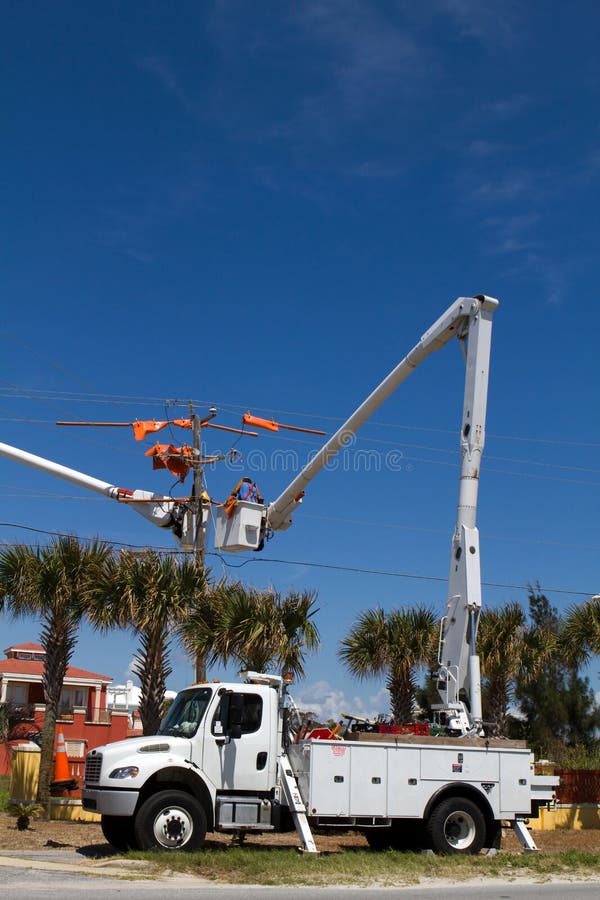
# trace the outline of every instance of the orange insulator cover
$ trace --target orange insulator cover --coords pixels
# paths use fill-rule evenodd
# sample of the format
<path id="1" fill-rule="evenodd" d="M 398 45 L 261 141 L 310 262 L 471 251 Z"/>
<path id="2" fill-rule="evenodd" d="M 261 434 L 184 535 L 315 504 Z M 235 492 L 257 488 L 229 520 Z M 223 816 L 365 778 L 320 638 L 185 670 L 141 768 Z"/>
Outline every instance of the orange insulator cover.
<path id="1" fill-rule="evenodd" d="M 273 421 L 253 416 L 249 413 L 245 413 L 243 416 L 243 420 L 244 424 L 262 428 L 276 432 L 279 430 L 279 424 Z"/>

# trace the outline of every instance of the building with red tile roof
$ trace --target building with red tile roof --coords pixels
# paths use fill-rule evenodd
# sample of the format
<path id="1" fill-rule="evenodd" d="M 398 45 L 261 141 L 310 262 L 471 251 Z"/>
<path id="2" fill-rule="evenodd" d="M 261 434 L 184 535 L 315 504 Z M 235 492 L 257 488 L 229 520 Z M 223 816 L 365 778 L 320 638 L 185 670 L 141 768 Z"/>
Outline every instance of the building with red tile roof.
<path id="1" fill-rule="evenodd" d="M 107 708 L 107 687 L 113 680 L 111 676 L 96 673 L 74 666 L 69 666 L 66 671 L 59 707 L 59 714 L 56 731 L 63 733 L 69 759 L 76 761 L 74 774 L 79 775 L 82 762 L 88 750 L 105 743 L 127 737 L 128 723 L 128 713 Z M 4 650 L 6 658 L 0 661 L 0 703 L 8 703 L 19 710 L 24 719 L 13 730 L 10 736 L 13 741 L 35 736 L 41 732 L 45 716 L 45 705 L 43 687 L 45 652 L 41 645 L 31 642 L 12 645 Z M 10 754 L 0 749 L 0 775 L 10 770 Z"/>

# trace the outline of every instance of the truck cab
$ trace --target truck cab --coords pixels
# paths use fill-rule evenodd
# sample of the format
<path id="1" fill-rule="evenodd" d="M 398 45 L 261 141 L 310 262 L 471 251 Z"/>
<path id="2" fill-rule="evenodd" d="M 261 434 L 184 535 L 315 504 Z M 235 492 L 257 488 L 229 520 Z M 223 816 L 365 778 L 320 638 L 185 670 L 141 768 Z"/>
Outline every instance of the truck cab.
<path id="1" fill-rule="evenodd" d="M 276 684 L 280 679 L 275 676 L 271 678 L 274 683 L 197 684 L 183 690 L 176 697 L 156 735 L 125 740 L 96 748 L 87 755 L 82 798 L 84 808 L 101 813 L 104 836 L 119 849 L 160 847 L 194 849 L 201 847 L 207 830 L 272 830 L 279 819 L 279 799 L 277 787 L 278 748 L 281 744 L 278 724 L 281 693 Z"/>

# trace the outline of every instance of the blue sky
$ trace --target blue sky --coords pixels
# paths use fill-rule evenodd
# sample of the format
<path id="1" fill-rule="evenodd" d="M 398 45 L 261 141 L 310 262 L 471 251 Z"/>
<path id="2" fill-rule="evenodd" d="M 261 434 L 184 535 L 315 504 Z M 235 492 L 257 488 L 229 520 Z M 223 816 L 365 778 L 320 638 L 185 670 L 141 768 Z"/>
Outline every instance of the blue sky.
<path id="1" fill-rule="evenodd" d="M 236 426 L 244 410 L 330 431 L 341 423 L 457 296 L 484 293 L 498 297 L 479 514 L 485 605 L 526 600 L 525 584 L 538 580 L 561 611 L 598 591 L 598 491 L 599 485 L 597 213 L 600 178 L 600 67 L 597 5 L 436 0 L 429 2 L 197 2 L 4 4 L 0 39 L 2 136 L 0 261 L 4 304 L 1 328 L 0 439 L 122 486 L 169 492 L 174 480 L 152 468 L 126 430 L 59 429 L 56 419 L 127 421 L 185 415 L 190 398 L 201 413 L 214 403 L 220 424 Z M 323 646 L 297 693 L 304 703 L 336 717 L 342 711 L 386 711 L 381 681 L 356 683 L 335 660 L 338 643 L 364 607 L 429 604 L 442 615 L 456 499 L 463 367 L 460 349 L 452 344 L 413 374 L 364 429 L 355 448 L 369 451 L 370 472 L 348 455 L 343 466 L 316 478 L 292 527 L 251 558 L 208 556 L 210 568 L 260 586 L 318 590 Z M 133 544 L 172 547 L 170 537 L 118 505 L 1 458 L 2 542 L 38 540 L 25 526 Z M 293 475 L 274 463 L 273 451 L 295 451 L 300 463 L 319 441 L 288 432 L 236 445 L 267 499 L 274 499 Z M 124 679 L 134 651 L 129 635 L 101 639 L 83 629 L 76 664 Z M 223 466 L 206 473 L 209 493 L 222 501 L 242 472 Z M 37 636 L 35 624 L 1 619 L 3 645 Z M 176 648 L 170 688 L 183 687 L 193 676 L 190 664 Z M 212 431 L 208 451 L 227 451 L 234 439 Z M 398 472 L 385 465 L 388 452 L 402 454 Z M 599 689 L 597 658 L 588 671 Z M 360 574 L 350 568 L 397 574 Z"/>

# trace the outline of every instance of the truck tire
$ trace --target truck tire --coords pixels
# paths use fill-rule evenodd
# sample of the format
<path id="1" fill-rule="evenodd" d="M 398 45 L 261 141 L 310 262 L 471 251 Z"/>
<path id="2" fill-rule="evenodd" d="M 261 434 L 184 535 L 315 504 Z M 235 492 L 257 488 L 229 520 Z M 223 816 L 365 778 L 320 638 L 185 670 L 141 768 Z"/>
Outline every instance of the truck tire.
<path id="1" fill-rule="evenodd" d="M 142 805 L 136 815 L 134 830 L 136 840 L 140 850 L 157 849 L 191 851 L 201 849 L 204 845 L 207 824 L 205 811 L 199 801 L 191 795 L 179 790 L 165 790 L 149 797 Z"/>
<path id="2" fill-rule="evenodd" d="M 124 852 L 131 850 L 139 849 L 137 845 L 134 833 L 134 823 L 132 817 L 101 815 L 101 828 L 104 836 L 108 843 L 112 845 L 117 851 Z"/>
<path id="3" fill-rule="evenodd" d="M 453 797 L 441 801 L 433 810 L 426 823 L 426 830 L 433 849 L 440 854 L 478 854 L 485 844 L 487 830 L 484 816 L 479 807 L 472 801 L 465 798 Z"/>

